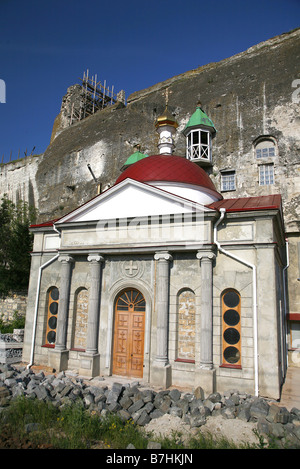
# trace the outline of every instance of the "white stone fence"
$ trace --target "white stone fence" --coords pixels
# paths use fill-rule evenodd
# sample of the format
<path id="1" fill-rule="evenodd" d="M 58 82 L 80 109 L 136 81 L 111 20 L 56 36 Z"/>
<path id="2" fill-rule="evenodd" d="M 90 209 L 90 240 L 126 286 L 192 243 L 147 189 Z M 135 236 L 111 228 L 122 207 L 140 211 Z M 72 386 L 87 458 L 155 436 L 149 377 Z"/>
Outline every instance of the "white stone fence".
<path id="1" fill-rule="evenodd" d="M 0 363 L 4 363 L 9 364 L 16 363 L 22 361 L 23 342 L 24 336 L 24 329 L 14 329 L 13 333 L 1 334 L 0 332 Z"/>

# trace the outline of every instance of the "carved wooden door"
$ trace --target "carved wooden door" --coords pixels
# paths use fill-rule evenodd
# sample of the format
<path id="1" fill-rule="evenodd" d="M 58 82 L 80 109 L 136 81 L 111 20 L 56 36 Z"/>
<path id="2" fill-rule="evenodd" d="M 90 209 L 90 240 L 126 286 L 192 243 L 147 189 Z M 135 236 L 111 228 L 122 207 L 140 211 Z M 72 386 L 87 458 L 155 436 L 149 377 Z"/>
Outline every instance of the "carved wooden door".
<path id="1" fill-rule="evenodd" d="M 116 303 L 115 314 L 114 344 L 113 351 L 113 374 L 131 377 L 143 377 L 144 343 L 145 311 L 145 300 L 143 296 L 138 290 L 133 289 L 129 289 L 122 292 L 119 296 Z"/>

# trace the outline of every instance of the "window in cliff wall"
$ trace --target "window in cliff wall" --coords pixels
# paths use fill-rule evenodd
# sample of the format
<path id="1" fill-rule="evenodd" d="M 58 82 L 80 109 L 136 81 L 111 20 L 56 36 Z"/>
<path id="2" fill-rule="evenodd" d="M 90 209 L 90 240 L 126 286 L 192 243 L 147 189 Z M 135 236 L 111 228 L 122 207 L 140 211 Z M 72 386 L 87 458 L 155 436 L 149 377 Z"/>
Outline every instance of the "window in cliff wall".
<path id="1" fill-rule="evenodd" d="M 277 147 L 275 139 L 270 137 L 259 137 L 256 141 L 254 145 L 255 153 L 257 159 L 266 158 L 273 158 L 276 156 L 277 152 Z"/>
<path id="2" fill-rule="evenodd" d="M 232 191 L 236 190 L 236 174 L 234 170 L 223 170 L 225 171 L 221 171 L 221 191 Z"/>
<path id="3" fill-rule="evenodd" d="M 264 165 L 260 165 L 259 168 L 259 185 L 263 186 L 270 185 L 274 184 L 274 165 L 272 164 L 266 164 Z"/>

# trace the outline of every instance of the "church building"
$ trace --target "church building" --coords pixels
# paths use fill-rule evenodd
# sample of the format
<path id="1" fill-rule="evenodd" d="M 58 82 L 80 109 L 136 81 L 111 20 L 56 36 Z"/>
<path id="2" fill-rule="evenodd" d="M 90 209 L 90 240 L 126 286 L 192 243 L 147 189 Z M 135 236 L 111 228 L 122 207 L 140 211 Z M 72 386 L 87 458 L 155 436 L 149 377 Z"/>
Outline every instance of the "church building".
<path id="1" fill-rule="evenodd" d="M 23 352 L 23 362 L 53 367 L 57 371 L 71 369 L 86 377 L 107 376 L 133 378 L 155 386 L 167 388 L 171 386 L 191 388 L 201 386 L 206 393 L 236 389 L 255 395 L 278 399 L 287 368 L 286 328 L 285 321 L 285 238 L 280 194 L 263 196 L 226 199 L 216 190 L 206 170 L 213 162 L 213 139 L 216 133 L 214 125 L 199 104 L 183 131 L 186 142 L 186 155 L 174 155 L 174 138 L 178 124 L 168 109 L 154 122 L 159 137 L 157 155 L 146 155 L 138 151 L 129 157 L 114 185 L 60 219 L 33 226 L 34 239 Z"/>

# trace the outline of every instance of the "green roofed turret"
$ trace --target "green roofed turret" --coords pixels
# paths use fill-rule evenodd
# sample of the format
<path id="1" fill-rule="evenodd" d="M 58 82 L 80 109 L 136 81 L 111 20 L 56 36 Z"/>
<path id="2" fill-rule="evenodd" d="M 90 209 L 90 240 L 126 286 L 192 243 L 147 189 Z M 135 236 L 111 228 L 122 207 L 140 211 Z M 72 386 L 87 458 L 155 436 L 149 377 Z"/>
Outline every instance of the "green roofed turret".
<path id="1" fill-rule="evenodd" d="M 200 103 L 197 103 L 196 111 L 191 116 L 183 131 L 186 138 L 186 158 L 202 166 L 212 166 L 212 140 L 216 134 L 216 130 L 213 122 L 212 121 L 203 110 Z"/>
<path id="2" fill-rule="evenodd" d="M 132 154 L 131 154 L 124 164 L 121 169 L 121 171 L 125 170 L 127 167 L 147 157 L 148 155 L 143 153 L 138 150 L 137 150 Z"/>
<path id="3" fill-rule="evenodd" d="M 203 127 L 210 128 L 206 130 L 210 130 L 213 134 L 217 133 L 213 122 L 212 121 L 203 110 L 201 107 L 201 103 L 198 103 L 195 111 L 190 118 L 183 131 L 184 135 L 186 135 L 191 129 L 195 128 Z"/>

